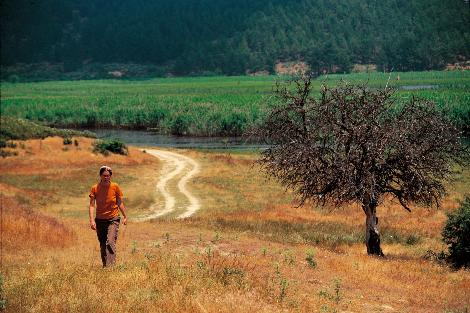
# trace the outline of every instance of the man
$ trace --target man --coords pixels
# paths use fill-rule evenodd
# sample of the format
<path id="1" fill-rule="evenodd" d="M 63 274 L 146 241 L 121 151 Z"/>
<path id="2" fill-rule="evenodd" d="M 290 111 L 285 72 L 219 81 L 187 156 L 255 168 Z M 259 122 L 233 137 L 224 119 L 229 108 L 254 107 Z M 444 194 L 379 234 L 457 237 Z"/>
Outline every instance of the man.
<path id="1" fill-rule="evenodd" d="M 123 217 L 123 224 L 127 225 L 127 217 L 123 201 L 122 200 L 123 194 L 118 184 L 111 182 L 112 170 L 109 166 L 102 166 L 99 171 L 100 177 L 100 182 L 92 187 L 89 195 L 90 199 L 89 214 L 90 228 L 96 231 L 100 245 L 101 257 L 104 268 L 115 264 L 116 256 L 116 244 L 120 221 L 119 210 Z M 96 207 L 96 218 L 94 218 L 94 213 Z"/>

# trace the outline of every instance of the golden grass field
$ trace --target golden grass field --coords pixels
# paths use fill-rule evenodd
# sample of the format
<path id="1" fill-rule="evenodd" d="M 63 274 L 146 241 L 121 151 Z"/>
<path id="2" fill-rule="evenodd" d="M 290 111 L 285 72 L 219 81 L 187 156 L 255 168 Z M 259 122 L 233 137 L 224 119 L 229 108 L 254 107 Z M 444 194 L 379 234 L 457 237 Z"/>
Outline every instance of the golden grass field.
<path id="1" fill-rule="evenodd" d="M 449 188 L 449 194 L 440 209 L 415 208 L 410 214 L 391 201 L 378 208 L 385 258 L 368 257 L 362 239 L 364 217 L 360 207 L 353 205 L 337 208 L 316 208 L 310 205 L 298 209 L 291 195 L 275 182 L 267 179 L 254 164 L 256 153 L 227 153 L 177 150 L 201 163 L 201 172 L 187 186 L 201 200 L 202 208 L 195 216 L 184 220 L 165 218 L 150 222 L 136 222 L 131 219 L 147 209 L 153 202 L 162 200 L 155 190 L 161 167 L 160 160 L 131 147 L 129 157 L 113 155 L 106 157 L 91 153 L 92 139 L 78 138 L 79 146 L 64 146 L 61 138 L 18 142 L 18 155 L 0 160 L 2 204 L 2 258 L 1 271 L 3 282 L 0 300 L 6 299 L 6 312 L 449 312 L 467 312 L 470 307 L 470 272 L 466 270 L 455 271 L 445 265 L 423 258 L 427 250 L 438 252 L 447 248 L 441 243 L 440 232 L 446 220 L 446 212 L 458 207 L 458 202 L 470 188 L 470 169 L 464 169 Z M 105 163 L 114 168 L 113 180 L 122 186 L 130 220 L 127 226 L 121 225 L 118 243 L 118 262 L 114 268 L 101 268 L 98 243 L 95 232 L 88 226 L 88 190 L 98 179 L 98 168 Z"/>

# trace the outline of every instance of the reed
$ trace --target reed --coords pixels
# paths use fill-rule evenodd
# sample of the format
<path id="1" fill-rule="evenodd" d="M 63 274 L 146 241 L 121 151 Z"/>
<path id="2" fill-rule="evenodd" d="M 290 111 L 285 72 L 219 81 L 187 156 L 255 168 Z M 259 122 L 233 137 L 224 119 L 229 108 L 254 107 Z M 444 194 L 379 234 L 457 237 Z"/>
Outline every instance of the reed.
<path id="1" fill-rule="evenodd" d="M 261 77 L 243 77 L 162 78 L 137 81 L 102 80 L 90 81 L 68 81 L 29 83 L 2 83 L 1 89 L 2 95 L 1 103 L 3 114 L 43 122 L 56 127 L 72 127 L 91 128 L 98 127 L 144 129 L 153 129 L 159 132 L 180 135 L 207 136 L 239 136 L 265 114 L 265 109 L 273 103 L 272 90 L 275 81 L 288 78 L 271 76 Z M 440 89 L 399 90 L 397 96 L 404 100 L 412 95 L 422 97 L 434 101 L 457 123 L 463 127 L 468 125 L 470 79 L 470 71 L 460 72 L 415 72 L 386 74 L 382 73 L 371 73 L 340 75 L 331 75 L 320 77 L 315 81 L 314 89 L 318 89 L 324 83 L 335 85 L 342 79 L 355 83 L 367 83 L 373 87 L 384 87 L 391 76 L 390 86 L 398 88 L 409 85 L 436 85 Z"/>

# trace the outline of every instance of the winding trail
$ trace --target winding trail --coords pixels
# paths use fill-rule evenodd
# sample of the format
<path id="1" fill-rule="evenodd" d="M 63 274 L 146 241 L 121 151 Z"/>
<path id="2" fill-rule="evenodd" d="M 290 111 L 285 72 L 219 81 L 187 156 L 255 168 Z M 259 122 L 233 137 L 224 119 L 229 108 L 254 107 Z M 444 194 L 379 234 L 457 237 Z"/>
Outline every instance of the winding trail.
<path id="1" fill-rule="evenodd" d="M 177 218 L 180 219 L 189 217 L 200 209 L 200 205 L 199 200 L 190 193 L 186 187 L 188 181 L 199 172 L 200 166 L 198 162 L 186 156 L 176 153 L 162 150 L 148 149 L 147 153 L 161 159 L 164 163 L 162 170 L 162 175 L 156 187 L 158 191 L 163 195 L 165 204 L 163 208 L 157 203 L 151 207 L 152 212 L 150 214 L 137 218 L 142 221 L 157 218 L 174 212 L 176 208 L 176 199 L 173 193 L 169 191 L 168 185 L 178 178 L 177 187 L 178 191 L 186 197 L 189 203 L 184 212 L 178 215 Z"/>

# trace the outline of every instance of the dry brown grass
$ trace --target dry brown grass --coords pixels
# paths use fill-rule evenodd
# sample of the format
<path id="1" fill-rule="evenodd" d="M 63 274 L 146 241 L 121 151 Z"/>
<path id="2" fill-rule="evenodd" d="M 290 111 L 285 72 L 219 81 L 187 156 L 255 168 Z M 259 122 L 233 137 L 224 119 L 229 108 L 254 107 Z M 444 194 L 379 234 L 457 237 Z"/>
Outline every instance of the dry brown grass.
<path id="1" fill-rule="evenodd" d="M 154 196 L 144 201 L 137 200 L 144 194 L 153 194 L 159 168 L 158 161 L 134 149 L 129 158 L 114 156 L 106 158 L 82 151 L 75 156 L 71 151 L 62 151 L 61 142 L 47 146 L 44 140 L 42 149 L 50 147 L 54 162 L 42 156 L 42 152 L 33 148 L 33 153 L 5 159 L 1 166 L 10 177 L 2 180 L 2 192 L 20 204 L 54 217 L 65 227 L 62 233 L 76 234 L 65 246 L 55 245 L 47 240 L 39 241 L 40 248 L 27 247 L 20 253 L 10 244 L 4 254 L 2 273 L 5 278 L 5 293 L 9 312 L 313 312 L 463 312 L 470 304 L 470 272 L 463 270 L 457 271 L 422 258 L 427 249 L 444 249 L 439 234 L 445 219 L 445 212 L 458 206 L 457 200 L 468 190 L 470 174 L 468 168 L 455 185 L 441 210 L 414 209 L 411 215 L 392 202 L 379 207 L 380 224 L 384 233 L 398 236 L 396 240 L 384 239 L 385 259 L 366 256 L 364 245 L 360 241 L 364 220 L 360 209 L 353 205 L 333 210 L 310 207 L 294 208 L 291 195 L 274 182 L 267 180 L 252 164 L 255 156 L 250 154 L 232 155 L 191 151 L 179 151 L 198 160 L 202 166 L 201 173 L 190 186 L 202 201 L 202 209 L 195 218 L 179 221 L 169 219 L 121 226 L 118 242 L 118 265 L 111 269 L 101 269 L 96 234 L 89 229 L 86 216 L 87 190 L 96 177 L 96 166 L 105 162 L 116 168 L 115 180 L 121 184 L 127 196 L 129 214 L 134 217 Z M 66 193 L 59 197 L 53 185 L 71 178 L 51 166 L 55 163 L 64 165 L 65 173 L 72 173 L 76 189 L 63 182 L 62 190 L 83 190 L 77 193 Z M 36 204 L 45 192 L 57 199 L 57 203 Z M 13 177 L 25 178 L 25 174 L 36 175 L 37 179 L 28 181 L 30 185 L 24 185 Z M 50 180 L 54 182 L 40 190 L 30 189 L 31 183 L 37 187 Z M 317 264 L 313 268 L 306 259 L 308 253 Z M 308 234 L 318 236 L 318 243 L 309 240 Z M 420 240 L 406 243 L 411 234 Z M 18 198 L 27 189 L 28 198 Z M 33 171 L 22 170 L 30 163 Z M 10 219 L 8 228 L 16 222 Z"/>
<path id="2" fill-rule="evenodd" d="M 20 204 L 12 198 L 6 196 L 2 196 L 2 225 L 3 247 L 8 253 L 15 253 L 19 251 L 23 251 L 29 249 L 39 249 L 44 247 L 63 248 L 72 244 L 76 237 L 72 230 L 56 218 L 29 209 Z"/>
<path id="3" fill-rule="evenodd" d="M 89 138 L 71 138 L 78 140 L 80 146 L 69 145 L 65 146 L 61 137 L 49 137 L 43 140 L 34 140 L 20 141 L 16 142 L 18 155 L 17 157 L 10 157 L 3 159 L 1 164 L 2 174 L 29 175 L 33 173 L 40 174 L 61 174 L 66 176 L 68 171 L 76 169 L 81 169 L 91 167 L 94 165 L 100 166 L 104 162 L 112 167 L 114 166 L 118 169 L 123 166 L 131 166 L 154 162 L 154 158 L 143 153 L 139 150 L 134 148 L 130 149 L 130 157 L 116 154 L 105 156 L 98 154 L 92 152 L 92 143 L 96 140 Z"/>
<path id="4" fill-rule="evenodd" d="M 19 156 L 2 159 L 0 164 L 2 192 L 19 198 L 23 202 L 35 208 L 39 207 L 51 213 L 58 214 L 72 215 L 81 212 L 87 214 L 83 200 L 92 185 L 99 180 L 98 168 L 105 164 L 113 168 L 113 179 L 125 187 L 126 192 L 136 193 L 144 185 L 146 191 L 152 189 L 157 177 L 153 173 L 159 169 L 159 161 L 135 148 L 129 148 L 130 156 L 115 155 L 105 156 L 91 152 L 94 140 L 89 138 L 76 138 L 79 142 L 78 148 L 72 145 L 64 146 L 62 137 L 50 137 L 43 140 L 30 140 L 17 143 Z M 134 208 L 144 209 L 152 203 L 154 194 L 150 192 L 139 197 L 132 197 L 131 203 Z M 125 200 L 130 198 L 125 194 Z M 139 184 L 133 183 L 139 180 Z"/>

